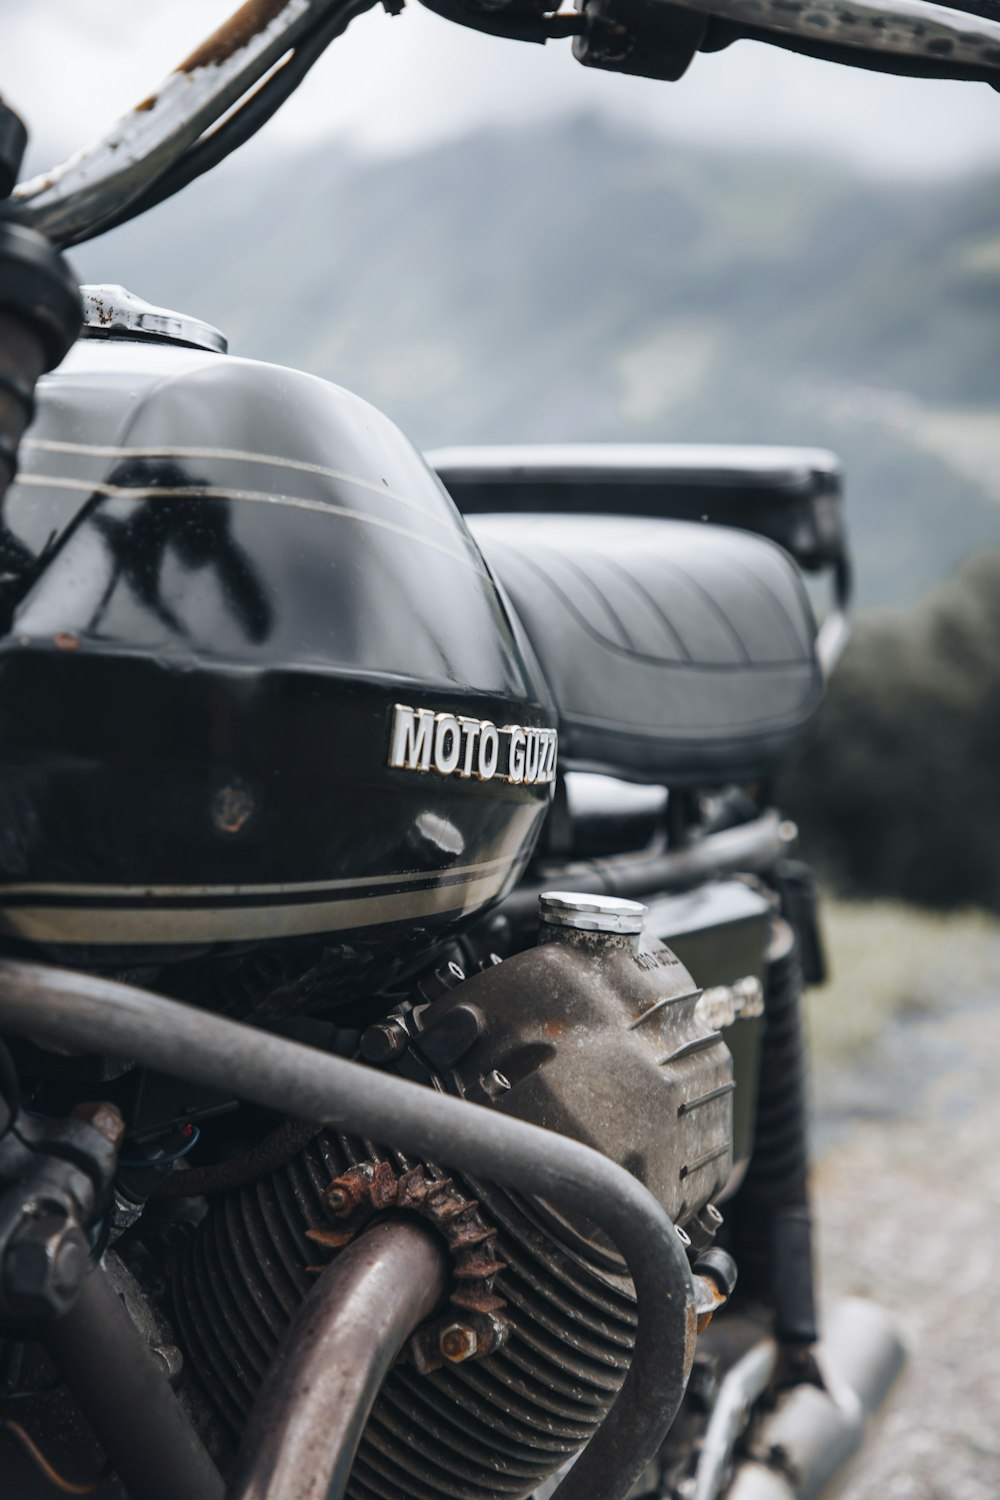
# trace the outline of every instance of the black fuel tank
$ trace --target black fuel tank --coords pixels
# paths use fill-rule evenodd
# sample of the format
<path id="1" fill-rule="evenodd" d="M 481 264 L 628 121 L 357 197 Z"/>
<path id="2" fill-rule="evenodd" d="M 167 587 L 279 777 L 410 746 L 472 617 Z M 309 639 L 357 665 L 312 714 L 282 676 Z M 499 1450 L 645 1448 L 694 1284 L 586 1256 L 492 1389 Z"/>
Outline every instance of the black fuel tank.
<path id="1" fill-rule="evenodd" d="M 555 716 L 536 664 L 455 507 L 417 452 L 388 419 L 349 392 L 307 375 L 168 341 L 115 337 L 86 339 L 39 389 L 38 411 L 3 511 L 0 667 L 0 937 L 78 963 L 113 967 L 309 940 L 367 984 L 416 961 L 463 918 L 507 892 L 527 858 L 551 794 Z"/>

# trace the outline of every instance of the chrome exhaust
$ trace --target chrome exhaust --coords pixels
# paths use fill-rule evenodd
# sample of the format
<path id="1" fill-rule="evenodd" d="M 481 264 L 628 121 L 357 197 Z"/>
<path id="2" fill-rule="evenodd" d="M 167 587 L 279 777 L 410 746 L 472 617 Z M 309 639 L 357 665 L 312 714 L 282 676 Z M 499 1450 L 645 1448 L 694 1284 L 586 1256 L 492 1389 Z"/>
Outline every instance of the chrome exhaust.
<path id="1" fill-rule="evenodd" d="M 879 1411 L 905 1362 L 905 1349 L 895 1320 L 878 1306 L 860 1299 L 845 1299 L 832 1307 L 823 1338 L 814 1353 L 825 1386 L 799 1385 L 784 1392 L 751 1433 L 747 1458 L 737 1464 L 730 1487 L 724 1491 L 727 1500 L 811 1500 L 830 1483 L 861 1446 L 870 1419 Z"/>

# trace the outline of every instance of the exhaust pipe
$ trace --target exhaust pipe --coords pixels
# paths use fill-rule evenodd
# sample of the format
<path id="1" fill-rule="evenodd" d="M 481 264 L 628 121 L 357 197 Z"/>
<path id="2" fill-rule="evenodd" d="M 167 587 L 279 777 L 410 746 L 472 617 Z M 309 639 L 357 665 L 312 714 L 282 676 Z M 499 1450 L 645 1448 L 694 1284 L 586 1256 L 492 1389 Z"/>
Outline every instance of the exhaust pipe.
<path id="1" fill-rule="evenodd" d="M 782 1394 L 751 1435 L 748 1458 L 737 1466 L 725 1500 L 811 1500 L 829 1484 L 861 1446 L 868 1422 L 881 1407 L 905 1361 L 905 1350 L 895 1321 L 877 1305 L 858 1299 L 846 1299 L 834 1305 L 814 1356 L 826 1388 L 801 1384 Z"/>

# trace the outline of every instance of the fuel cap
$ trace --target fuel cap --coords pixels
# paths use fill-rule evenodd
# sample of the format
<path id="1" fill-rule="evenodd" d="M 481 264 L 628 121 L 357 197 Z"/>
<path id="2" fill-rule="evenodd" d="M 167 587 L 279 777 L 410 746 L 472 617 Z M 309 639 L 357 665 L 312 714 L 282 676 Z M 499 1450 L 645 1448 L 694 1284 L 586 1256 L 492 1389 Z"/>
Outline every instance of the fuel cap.
<path id="1" fill-rule="evenodd" d="M 119 285 L 85 285 L 80 288 L 84 310 L 83 337 L 118 337 L 146 339 L 174 343 L 221 353 L 227 352 L 229 342 L 219 329 L 195 317 L 152 305 Z"/>
<path id="2" fill-rule="evenodd" d="M 611 896 L 554 891 L 548 891 L 539 896 L 539 917 L 542 922 L 552 926 L 563 927 L 585 932 L 632 935 L 641 933 L 648 907 L 641 903 Z"/>

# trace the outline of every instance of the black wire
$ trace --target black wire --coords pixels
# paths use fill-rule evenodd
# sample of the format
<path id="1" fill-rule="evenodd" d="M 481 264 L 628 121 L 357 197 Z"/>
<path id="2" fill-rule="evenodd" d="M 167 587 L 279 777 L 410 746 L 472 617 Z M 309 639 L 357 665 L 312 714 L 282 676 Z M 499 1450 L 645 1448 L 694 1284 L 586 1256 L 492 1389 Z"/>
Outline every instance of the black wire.
<path id="1" fill-rule="evenodd" d="M 253 136 L 280 108 L 333 40 L 343 33 L 354 18 L 372 7 L 376 0 L 347 0 L 344 4 L 300 38 L 287 60 L 248 97 L 226 121 L 190 147 L 146 189 L 110 216 L 87 228 L 64 242 L 66 246 L 82 243 L 95 238 L 147 211 L 178 192 L 219 163 Z"/>

